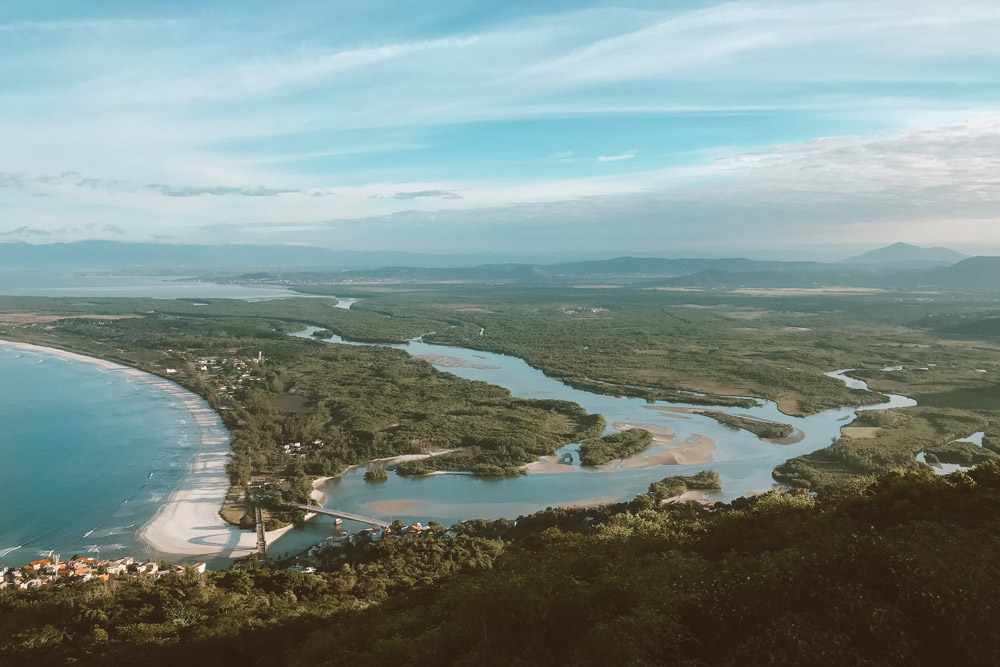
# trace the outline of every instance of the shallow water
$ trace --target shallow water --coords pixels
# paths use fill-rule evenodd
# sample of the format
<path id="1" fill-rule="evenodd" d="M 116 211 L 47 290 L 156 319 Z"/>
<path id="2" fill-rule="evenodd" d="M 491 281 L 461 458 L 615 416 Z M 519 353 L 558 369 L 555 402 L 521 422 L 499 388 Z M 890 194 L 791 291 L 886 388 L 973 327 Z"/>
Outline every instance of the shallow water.
<path id="1" fill-rule="evenodd" d="M 0 295 L 15 296 L 72 297 L 143 297 L 169 299 L 182 298 L 229 298 L 253 301 L 306 296 L 279 286 L 249 286 L 189 281 L 174 277 L 112 275 L 77 273 L 55 273 L 46 271 L 0 270 Z"/>

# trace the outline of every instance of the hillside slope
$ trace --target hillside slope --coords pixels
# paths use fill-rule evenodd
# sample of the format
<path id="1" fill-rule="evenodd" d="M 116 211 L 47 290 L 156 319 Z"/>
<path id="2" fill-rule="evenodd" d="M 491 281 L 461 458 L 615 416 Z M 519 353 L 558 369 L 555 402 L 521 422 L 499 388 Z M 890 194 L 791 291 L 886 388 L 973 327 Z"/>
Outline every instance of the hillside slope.
<path id="1" fill-rule="evenodd" d="M 708 511 L 692 504 L 659 506 L 645 494 L 629 504 L 590 509 L 549 510 L 516 521 L 466 522 L 459 537 L 392 541 L 356 550 L 329 571 L 317 575 L 250 569 L 113 584 L 94 582 L 69 588 L 0 593 L 0 661 L 25 667 L 51 664 L 114 665 L 240 664 L 245 665 L 612 665 L 873 665 L 996 664 L 1000 656 L 996 585 L 1000 570 L 1000 466 L 992 462 L 969 472 L 937 477 L 928 470 L 891 473 L 868 485 L 829 499 L 775 491 Z"/>

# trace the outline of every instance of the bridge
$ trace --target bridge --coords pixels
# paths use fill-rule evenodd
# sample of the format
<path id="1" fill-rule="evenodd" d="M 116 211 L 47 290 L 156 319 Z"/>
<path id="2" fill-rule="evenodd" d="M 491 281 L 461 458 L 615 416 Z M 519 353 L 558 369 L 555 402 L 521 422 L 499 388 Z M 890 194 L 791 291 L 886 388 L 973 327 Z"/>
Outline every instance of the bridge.
<path id="1" fill-rule="evenodd" d="M 257 540 L 256 550 L 259 555 L 266 558 L 266 550 L 267 546 L 265 534 L 265 530 L 262 509 L 258 502 L 255 507 L 256 530 Z"/>
<path id="2" fill-rule="evenodd" d="M 390 526 L 389 522 L 382 520 L 363 516 L 328 508 L 311 505 L 295 503 L 287 503 L 288 506 L 303 510 L 307 512 L 312 512 L 363 523 L 383 528 L 387 528 Z"/>

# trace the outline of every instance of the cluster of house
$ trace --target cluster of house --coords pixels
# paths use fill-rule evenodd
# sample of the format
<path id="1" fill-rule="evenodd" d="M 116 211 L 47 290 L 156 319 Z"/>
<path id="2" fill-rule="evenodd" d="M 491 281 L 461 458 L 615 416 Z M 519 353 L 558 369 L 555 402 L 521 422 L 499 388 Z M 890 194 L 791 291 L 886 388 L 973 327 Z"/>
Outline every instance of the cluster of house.
<path id="1" fill-rule="evenodd" d="M 278 452 L 281 454 L 292 456 L 302 459 L 307 459 L 311 450 L 319 450 L 325 445 L 324 441 L 320 439 L 315 439 L 310 443 L 294 442 L 282 445 L 277 445 Z"/>
<path id="2" fill-rule="evenodd" d="M 42 586 L 100 579 L 106 581 L 112 578 L 144 575 L 157 578 L 171 574 L 184 574 L 189 567 L 199 573 L 205 572 L 206 564 L 201 562 L 191 566 L 176 565 L 162 570 L 157 562 L 141 562 L 129 557 L 113 560 L 103 560 L 77 555 L 66 561 L 61 560 L 57 553 L 52 556 L 35 561 L 19 568 L 0 567 L 0 589 L 10 587 L 23 590 Z"/>
<path id="3" fill-rule="evenodd" d="M 257 357 L 246 360 L 238 358 L 230 359 L 226 358 L 222 359 L 202 358 L 197 360 L 197 366 L 199 371 L 204 374 L 212 374 L 219 383 L 218 388 L 221 395 L 232 400 L 235 391 L 243 387 L 246 382 L 260 381 L 261 377 L 254 377 L 253 368 L 261 366 L 264 361 L 262 352 L 258 352 Z"/>
<path id="4" fill-rule="evenodd" d="M 583 308 L 578 310 L 574 309 L 568 309 L 564 307 L 561 309 L 564 314 L 573 315 L 578 313 L 587 313 L 596 314 L 600 313 L 609 312 L 608 308 L 593 307 L 589 308 Z"/>

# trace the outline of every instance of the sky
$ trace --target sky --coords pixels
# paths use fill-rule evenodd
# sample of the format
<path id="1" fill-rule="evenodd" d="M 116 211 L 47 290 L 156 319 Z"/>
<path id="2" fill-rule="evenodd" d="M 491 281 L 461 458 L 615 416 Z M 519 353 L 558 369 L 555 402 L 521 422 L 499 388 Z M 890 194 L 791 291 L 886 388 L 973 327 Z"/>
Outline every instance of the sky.
<path id="1" fill-rule="evenodd" d="M 0 4 L 0 240 L 39 243 L 93 239 L 180 243 L 310 244 L 338 249 L 431 252 L 639 252 L 669 255 L 803 252 L 811 257 L 901 241 L 977 252 L 1000 251 L 1000 7 L 996 0 L 852 0 L 597 2 L 525 1 L 339 2 L 36 0 Z"/>

